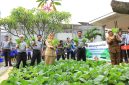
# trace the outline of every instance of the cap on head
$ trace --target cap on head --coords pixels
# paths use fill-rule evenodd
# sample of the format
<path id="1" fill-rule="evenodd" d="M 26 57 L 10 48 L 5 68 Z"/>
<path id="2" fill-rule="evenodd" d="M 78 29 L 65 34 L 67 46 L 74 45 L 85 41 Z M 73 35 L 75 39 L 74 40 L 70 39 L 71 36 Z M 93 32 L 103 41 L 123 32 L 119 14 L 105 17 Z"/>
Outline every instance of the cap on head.
<path id="1" fill-rule="evenodd" d="M 19 35 L 20 38 L 25 36 L 23 35 Z"/>

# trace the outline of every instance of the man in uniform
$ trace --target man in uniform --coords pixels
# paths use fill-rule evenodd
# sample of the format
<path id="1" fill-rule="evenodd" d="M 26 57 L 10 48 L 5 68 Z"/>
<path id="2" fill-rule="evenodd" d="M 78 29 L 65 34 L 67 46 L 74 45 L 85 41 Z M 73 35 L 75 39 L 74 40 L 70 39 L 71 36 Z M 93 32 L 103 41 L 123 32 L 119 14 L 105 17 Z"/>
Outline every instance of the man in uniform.
<path id="1" fill-rule="evenodd" d="M 22 60 L 23 63 L 23 67 L 24 67 L 28 64 L 26 64 L 27 58 L 26 49 L 27 45 L 25 41 L 24 40 L 24 35 L 20 35 L 19 37 L 20 41 L 20 44 L 17 44 L 16 47 L 18 54 L 17 59 L 16 68 L 19 68 L 19 66 Z"/>
<path id="2" fill-rule="evenodd" d="M 86 54 L 85 50 L 86 52 L 85 47 L 85 43 L 83 42 L 82 31 L 78 31 L 77 34 L 78 38 L 79 42 L 78 40 L 77 51 L 77 61 L 80 61 L 82 59 L 84 61 L 86 61 Z"/>
<path id="3" fill-rule="evenodd" d="M 43 50 L 43 46 L 42 37 L 43 36 L 39 35 L 37 37 L 38 40 L 37 41 L 33 41 L 32 43 L 33 49 L 33 55 L 31 60 L 31 64 L 29 65 L 33 66 L 35 62 L 36 58 L 37 59 L 37 63 L 38 65 L 41 61 L 41 51 Z"/>
<path id="4" fill-rule="evenodd" d="M 2 43 L 2 50 L 4 55 L 5 61 L 5 67 L 8 66 L 8 62 L 10 67 L 11 65 L 12 67 L 10 54 L 12 43 L 10 39 L 9 41 L 9 36 L 7 35 L 6 34 L 5 39 Z"/>

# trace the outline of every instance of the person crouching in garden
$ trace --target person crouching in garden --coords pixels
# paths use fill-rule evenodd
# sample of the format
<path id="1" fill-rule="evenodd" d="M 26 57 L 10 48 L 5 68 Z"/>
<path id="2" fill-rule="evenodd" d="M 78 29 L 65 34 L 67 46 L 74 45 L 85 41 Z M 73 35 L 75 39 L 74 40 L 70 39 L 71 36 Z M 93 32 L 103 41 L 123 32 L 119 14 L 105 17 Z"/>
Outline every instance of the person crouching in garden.
<path id="1" fill-rule="evenodd" d="M 45 57 L 45 64 L 48 64 L 46 65 L 50 64 L 54 64 L 54 62 L 56 58 L 56 49 L 52 44 L 53 39 L 54 41 L 54 33 L 50 33 L 48 36 L 47 41 L 46 39 L 46 44 Z"/>
<path id="2" fill-rule="evenodd" d="M 25 41 L 24 40 L 24 35 L 20 35 L 19 38 L 19 43 L 17 43 L 16 48 L 18 53 L 17 58 L 16 68 L 19 68 L 21 61 L 23 62 L 23 67 L 25 67 L 27 65 L 26 60 L 27 62 L 27 58 L 26 49 L 27 45 Z"/>
<path id="3" fill-rule="evenodd" d="M 8 62 L 10 67 L 11 66 L 12 66 L 10 54 L 11 50 L 12 43 L 10 39 L 9 41 L 9 36 L 7 35 L 6 34 L 5 39 L 2 43 L 2 51 L 4 55 L 5 61 L 5 67 L 8 66 Z"/>
<path id="4" fill-rule="evenodd" d="M 120 49 L 119 42 L 121 42 L 121 38 L 117 35 L 114 35 L 112 31 L 109 31 L 108 33 L 107 42 L 109 46 L 109 51 L 112 65 L 113 64 L 114 65 L 118 65 L 120 62 Z"/>
<path id="5" fill-rule="evenodd" d="M 41 61 L 41 52 L 43 48 L 42 36 L 40 35 L 38 35 L 37 38 L 38 40 L 37 41 L 33 41 L 32 43 L 33 49 L 33 55 L 31 60 L 31 64 L 29 65 L 33 66 L 35 64 L 35 60 L 37 60 L 37 64 L 39 64 Z"/>
<path id="6" fill-rule="evenodd" d="M 60 42 L 58 46 L 57 47 L 57 61 L 62 57 L 63 60 L 65 60 L 64 52 L 65 54 L 64 49 L 64 45 L 62 40 L 60 40 Z"/>

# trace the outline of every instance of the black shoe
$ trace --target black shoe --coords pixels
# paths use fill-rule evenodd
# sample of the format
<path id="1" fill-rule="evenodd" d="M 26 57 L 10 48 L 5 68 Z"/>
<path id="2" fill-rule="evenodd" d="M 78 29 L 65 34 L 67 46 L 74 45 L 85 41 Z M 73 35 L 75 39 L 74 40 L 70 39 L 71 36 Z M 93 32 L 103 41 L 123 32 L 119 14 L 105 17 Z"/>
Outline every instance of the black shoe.
<path id="1" fill-rule="evenodd" d="M 11 67 L 14 65 L 9 65 Z"/>
<path id="2" fill-rule="evenodd" d="M 7 65 L 3 66 L 5 67 L 9 66 Z"/>

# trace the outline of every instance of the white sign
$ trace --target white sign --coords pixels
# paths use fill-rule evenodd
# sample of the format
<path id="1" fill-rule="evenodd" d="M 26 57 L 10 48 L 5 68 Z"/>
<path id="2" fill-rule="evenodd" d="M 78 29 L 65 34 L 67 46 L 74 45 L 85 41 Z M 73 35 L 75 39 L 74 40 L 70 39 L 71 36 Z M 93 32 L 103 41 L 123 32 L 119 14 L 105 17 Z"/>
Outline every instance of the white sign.
<path id="1" fill-rule="evenodd" d="M 97 58 L 103 60 L 110 60 L 109 50 L 108 49 L 108 45 L 106 41 L 103 41 L 99 42 L 87 43 L 88 45 L 86 54 L 88 58 L 93 58 L 91 59 Z"/>

